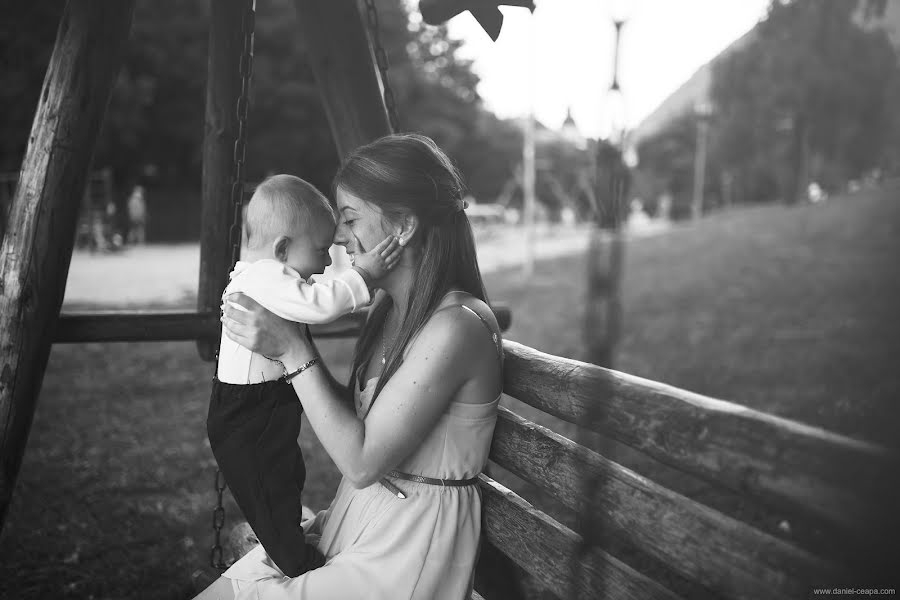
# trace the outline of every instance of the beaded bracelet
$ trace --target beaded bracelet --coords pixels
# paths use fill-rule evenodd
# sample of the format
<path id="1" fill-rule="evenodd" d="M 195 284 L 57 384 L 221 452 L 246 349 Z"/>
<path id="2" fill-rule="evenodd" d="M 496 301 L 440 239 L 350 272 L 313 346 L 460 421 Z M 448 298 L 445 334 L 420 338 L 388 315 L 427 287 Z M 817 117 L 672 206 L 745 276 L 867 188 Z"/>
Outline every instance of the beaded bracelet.
<path id="1" fill-rule="evenodd" d="M 315 357 L 311 359 L 311 360 L 304 364 L 294 371 L 288 374 L 286 368 L 283 377 L 284 381 L 288 383 L 295 377 L 300 374 L 304 371 L 310 368 L 319 362 L 320 357 Z"/>

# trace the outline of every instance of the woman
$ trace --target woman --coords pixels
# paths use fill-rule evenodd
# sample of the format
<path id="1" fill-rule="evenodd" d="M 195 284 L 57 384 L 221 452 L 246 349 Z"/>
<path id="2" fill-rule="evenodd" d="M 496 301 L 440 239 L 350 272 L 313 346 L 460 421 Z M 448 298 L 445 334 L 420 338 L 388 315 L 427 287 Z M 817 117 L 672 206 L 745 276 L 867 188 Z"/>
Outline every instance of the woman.
<path id="1" fill-rule="evenodd" d="M 461 177 L 445 154 L 428 138 L 417 135 L 391 135 L 356 150 L 335 177 L 334 190 L 341 217 L 334 243 L 344 245 L 351 257 L 373 247 L 389 235 L 396 235 L 406 248 L 398 266 L 376 284 L 380 289 L 356 346 L 349 390 L 339 386 L 317 359 L 316 349 L 304 334 L 245 297 L 236 298 L 249 312 L 226 307 L 223 319 L 226 334 L 248 348 L 282 362 L 316 434 L 344 477 L 330 507 L 304 526 L 310 535 L 321 535 L 318 546 L 327 559 L 325 566 L 292 579 L 282 576 L 258 545 L 198 598 L 323 599 L 336 598 L 463 599 L 470 593 L 480 534 L 481 504 L 475 478 L 486 462 L 502 384 L 502 350 L 497 324 L 487 302 L 476 258 L 473 235 L 463 207 Z"/>

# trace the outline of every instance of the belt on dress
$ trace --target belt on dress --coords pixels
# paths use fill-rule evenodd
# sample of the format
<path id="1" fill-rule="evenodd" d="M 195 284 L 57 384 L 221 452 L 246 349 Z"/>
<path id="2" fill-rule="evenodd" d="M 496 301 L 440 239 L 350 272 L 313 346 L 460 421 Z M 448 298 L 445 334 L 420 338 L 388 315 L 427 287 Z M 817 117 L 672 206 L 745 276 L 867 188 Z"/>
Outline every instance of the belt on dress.
<path id="1" fill-rule="evenodd" d="M 415 475 L 392 470 L 385 474 L 389 477 L 425 484 L 446 487 L 463 487 L 477 484 L 478 480 L 477 476 L 472 478 L 464 479 L 450 479 L 432 478 L 419 475 Z M 383 486 L 402 499 L 406 498 L 405 493 L 384 477 L 380 482 Z"/>

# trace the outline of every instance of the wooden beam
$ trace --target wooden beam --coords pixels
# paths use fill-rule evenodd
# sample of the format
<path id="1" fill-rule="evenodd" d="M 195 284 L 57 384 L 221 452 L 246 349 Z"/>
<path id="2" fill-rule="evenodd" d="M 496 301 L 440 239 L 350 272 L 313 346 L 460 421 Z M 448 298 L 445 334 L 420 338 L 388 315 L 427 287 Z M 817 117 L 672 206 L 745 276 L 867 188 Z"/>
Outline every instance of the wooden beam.
<path id="1" fill-rule="evenodd" d="M 57 325 L 54 341 L 59 343 L 112 342 L 165 341 L 192 341 L 218 334 L 221 325 L 218 313 L 178 312 L 165 312 L 126 313 L 108 312 L 62 314 Z"/>
<path id="2" fill-rule="evenodd" d="M 482 526 L 484 540 L 536 578 L 553 595 L 560 598 L 609 598 L 641 600 L 661 599 L 674 600 L 677 596 L 662 586 L 600 549 L 595 547 L 583 560 L 580 577 L 572 582 L 572 558 L 578 550 L 581 540 L 577 534 L 534 507 L 510 490 L 482 474 L 478 477 L 483 499 Z M 491 565 L 479 562 L 477 569 L 490 569 Z"/>
<path id="3" fill-rule="evenodd" d="M 789 598 L 803 596 L 813 586 L 836 580 L 842 571 L 837 565 L 814 556 L 783 541 L 663 487 L 606 458 L 544 427 L 528 421 L 501 406 L 489 456 L 492 460 L 520 477 L 535 484 L 573 511 L 581 510 L 584 502 L 590 501 L 599 526 L 597 537 L 602 545 L 608 539 L 622 540 L 628 545 L 655 557 L 675 571 L 728 598 L 751 600 L 759 598 Z M 586 477 L 599 481 L 596 498 L 584 498 Z"/>
<path id="4" fill-rule="evenodd" d="M 549 355 L 514 342 L 505 341 L 504 392 L 558 418 L 590 428 L 643 452 L 661 462 L 730 489 L 756 498 L 767 504 L 815 517 L 865 546 L 884 534 L 885 523 L 894 523 L 894 517 L 884 513 L 897 505 L 900 459 L 895 451 L 755 410 L 586 363 Z"/>
<path id="5" fill-rule="evenodd" d="M 9 226 L 0 248 L 0 426 L 0 528 L 5 518 L 28 436 L 62 301 L 73 247 L 77 217 L 101 123 L 121 63 L 134 9 L 134 0 L 81 0 L 68 3 L 63 13 L 41 94 L 9 217 Z"/>
<path id="6" fill-rule="evenodd" d="M 219 312 L 149 311 L 95 311 L 80 313 L 64 313 L 60 315 L 53 337 L 54 343 L 119 342 L 181 341 L 197 340 L 218 335 L 220 326 Z M 357 336 L 365 320 L 365 312 L 360 312 L 346 316 L 332 323 L 309 326 L 315 338 L 345 338 Z M 508 328 L 511 319 L 508 307 L 495 305 L 494 312 L 502 331 Z"/>
<path id="7" fill-rule="evenodd" d="M 237 103 L 241 93 L 242 83 L 240 63 L 244 47 L 243 25 L 246 11 L 252 7 L 252 0 L 211 0 L 210 7 L 208 63 L 204 128 L 201 204 L 201 245 L 197 310 L 202 313 L 218 311 L 221 301 L 221 292 L 226 286 L 231 265 L 230 225 L 235 217 L 231 194 L 233 178 L 234 148 L 238 133 Z M 203 360 L 213 360 L 218 349 L 219 330 L 212 335 L 198 342 L 198 349 Z"/>
<path id="8" fill-rule="evenodd" d="M 328 119 L 339 154 L 342 159 L 358 147 L 390 133 L 391 129 L 383 96 L 380 75 L 376 67 L 367 29 L 354 0 L 295 0 L 295 5 L 306 46 L 307 56 L 323 100 Z"/>
<path id="9" fill-rule="evenodd" d="M 159 311 L 139 313 L 101 312 L 61 315 L 56 331 L 54 342 L 61 343 L 162 341 L 195 340 L 217 334 L 220 329 L 219 313 L 180 312 L 174 311 L 168 312 Z M 364 320 L 364 314 L 357 313 L 328 324 L 310 326 L 313 335 L 318 338 L 356 337 Z"/>

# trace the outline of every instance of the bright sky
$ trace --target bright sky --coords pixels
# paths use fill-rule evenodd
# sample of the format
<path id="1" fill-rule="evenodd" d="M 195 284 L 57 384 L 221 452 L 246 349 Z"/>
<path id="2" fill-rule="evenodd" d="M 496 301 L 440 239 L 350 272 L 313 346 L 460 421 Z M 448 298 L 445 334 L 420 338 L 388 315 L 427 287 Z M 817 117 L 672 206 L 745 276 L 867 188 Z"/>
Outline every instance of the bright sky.
<path id="1" fill-rule="evenodd" d="M 629 127 L 635 126 L 700 67 L 753 27 L 765 13 L 769 0 L 536 0 L 537 8 L 533 17 L 526 8 L 502 7 L 505 17 L 499 40 L 493 43 L 467 11 L 450 21 L 448 25 L 451 36 L 466 41 L 460 55 L 474 59 L 474 68 L 481 78 L 479 91 L 489 109 L 502 117 L 525 116 L 529 105 L 529 55 L 533 55 L 534 99 L 536 118 L 549 127 L 560 127 L 569 105 L 581 132 L 588 136 L 606 135 L 610 126 L 609 116 L 602 116 L 612 75 L 614 43 L 613 11 L 622 10 L 627 20 L 622 33 L 619 78 L 625 101 L 624 120 Z"/>

